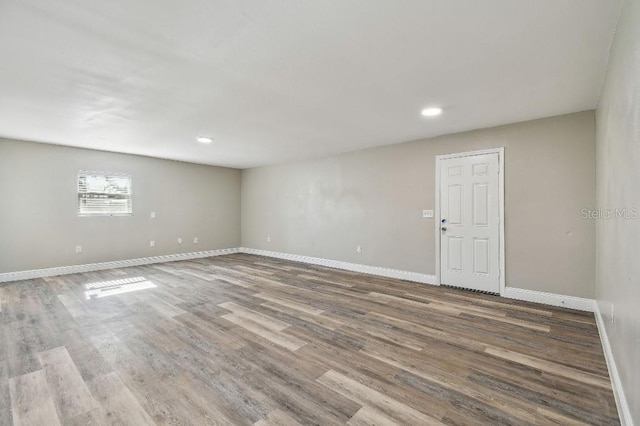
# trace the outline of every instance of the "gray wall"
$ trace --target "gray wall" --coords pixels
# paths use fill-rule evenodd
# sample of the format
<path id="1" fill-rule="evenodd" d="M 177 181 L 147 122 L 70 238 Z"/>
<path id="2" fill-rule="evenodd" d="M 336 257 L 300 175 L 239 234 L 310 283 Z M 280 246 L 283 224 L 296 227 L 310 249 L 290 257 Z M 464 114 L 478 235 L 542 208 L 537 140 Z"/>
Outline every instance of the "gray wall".
<path id="1" fill-rule="evenodd" d="M 435 155 L 505 146 L 506 260 L 506 281 L 508 286 L 589 298 L 594 297 L 595 256 L 595 223 L 581 219 L 581 209 L 595 207 L 595 135 L 593 111 L 574 114 L 359 151 L 319 160 L 242 170 L 242 246 L 430 274 L 435 274 L 435 252 L 434 219 L 421 219 L 421 209 L 435 209 Z M 362 253 L 356 253 L 356 245 L 363 245 Z"/>
<path id="2" fill-rule="evenodd" d="M 640 0 L 625 0 L 611 54 L 603 92 L 597 112 L 597 206 L 602 209 L 640 209 Z M 640 219 L 614 218 L 597 220 L 597 274 L 596 297 L 605 322 L 608 336 L 627 400 L 635 422 L 640 421 Z M 612 305 L 614 309 L 614 322 L 610 321 Z"/>
<path id="3" fill-rule="evenodd" d="M 19 141 L 0 139 L 0 273 L 70 265 L 91 263 L 233 247 L 238 247 L 240 240 L 240 170 L 198 165 L 151 158 Z M 133 217 L 77 217 L 77 174 L 79 170 L 95 170 L 130 173 L 133 177 Z M 75 245 L 83 245 L 83 253 L 75 254 Z M 156 240 L 155 248 L 149 247 L 149 240 Z M 149 219 L 152 211 L 157 213 L 157 219 Z M 193 237 L 199 237 L 199 244 L 193 244 Z M 177 243 L 177 237 L 183 238 L 183 245 Z"/>

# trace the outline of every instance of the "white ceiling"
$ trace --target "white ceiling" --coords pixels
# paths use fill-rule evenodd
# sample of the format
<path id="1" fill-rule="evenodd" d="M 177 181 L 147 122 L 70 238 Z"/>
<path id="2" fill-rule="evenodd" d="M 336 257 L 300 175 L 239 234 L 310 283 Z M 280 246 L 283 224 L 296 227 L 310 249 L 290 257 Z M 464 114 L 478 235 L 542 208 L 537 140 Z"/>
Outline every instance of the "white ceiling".
<path id="1" fill-rule="evenodd" d="M 0 0 L 0 136 L 241 168 L 312 157 L 583 110 L 596 107 L 621 0 L 249 0 Z M 432 105 L 443 106 L 445 113 L 436 119 L 421 118 L 420 109 Z M 208 146 L 194 142 L 197 135 L 211 135 L 216 141 Z"/>

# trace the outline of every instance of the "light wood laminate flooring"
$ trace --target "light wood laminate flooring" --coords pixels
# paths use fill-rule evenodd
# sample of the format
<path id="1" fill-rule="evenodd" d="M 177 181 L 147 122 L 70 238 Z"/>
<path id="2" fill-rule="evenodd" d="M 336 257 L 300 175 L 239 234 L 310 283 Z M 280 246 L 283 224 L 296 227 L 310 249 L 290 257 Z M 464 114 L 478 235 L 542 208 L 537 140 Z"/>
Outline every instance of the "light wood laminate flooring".
<path id="1" fill-rule="evenodd" d="M 294 424 L 406 425 L 455 424 L 619 424 L 614 399 L 593 315 L 454 289 L 414 283 L 244 254 L 134 267 L 0 284 L 0 425 L 171 424 L 287 425 Z"/>

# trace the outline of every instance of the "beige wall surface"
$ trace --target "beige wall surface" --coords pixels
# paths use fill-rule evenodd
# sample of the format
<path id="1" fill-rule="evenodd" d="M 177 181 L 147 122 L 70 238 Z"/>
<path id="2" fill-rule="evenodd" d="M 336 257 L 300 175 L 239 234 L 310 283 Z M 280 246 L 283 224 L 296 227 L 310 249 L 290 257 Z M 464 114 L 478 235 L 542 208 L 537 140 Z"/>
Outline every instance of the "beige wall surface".
<path id="1" fill-rule="evenodd" d="M 499 147 L 505 147 L 506 261 L 506 286 L 590 298 L 594 297 L 595 255 L 595 223 L 581 218 L 581 210 L 595 208 L 595 135 L 593 110 L 574 114 L 359 151 L 318 160 L 242 170 L 242 246 L 247 247 L 303 255 L 429 274 L 435 274 L 435 219 L 422 219 L 422 209 L 435 209 L 435 155 Z M 356 245 L 362 245 L 362 253 L 356 253 Z"/>
<path id="2" fill-rule="evenodd" d="M 155 256 L 233 247 L 238 247 L 240 239 L 240 170 L 198 165 L 131 155 L 120 154 L 19 141 L 0 139 L 0 273 Z M 77 175 L 79 170 L 91 170 L 128 173 L 132 175 L 133 216 L 119 217 L 77 217 Z M 83 253 L 75 254 L 75 245 L 83 245 Z M 156 219 L 149 218 L 152 211 L 157 213 Z M 151 240 L 156 242 L 155 248 L 148 247 Z M 182 246 L 177 243 L 179 236 L 184 240 Z M 193 243 L 194 236 L 199 238 L 198 245 Z"/>
<path id="3" fill-rule="evenodd" d="M 597 114 L 597 205 L 602 212 L 602 218 L 597 220 L 597 262 L 596 297 L 605 322 L 608 336 L 630 410 L 635 422 L 640 422 L 640 219 L 632 213 L 640 211 L 640 0 L 626 0 L 620 15 L 620 20 L 609 60 L 609 66 Z M 627 209 L 627 215 L 611 216 L 610 209 Z M 613 323 L 611 316 L 612 306 L 614 310 Z"/>

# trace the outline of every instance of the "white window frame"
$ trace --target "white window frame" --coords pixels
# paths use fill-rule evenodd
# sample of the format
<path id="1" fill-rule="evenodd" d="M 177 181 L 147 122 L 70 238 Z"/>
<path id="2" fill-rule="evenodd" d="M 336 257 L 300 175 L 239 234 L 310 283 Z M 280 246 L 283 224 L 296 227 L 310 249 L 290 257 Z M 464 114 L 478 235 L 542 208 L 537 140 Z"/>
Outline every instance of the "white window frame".
<path id="1" fill-rule="evenodd" d="M 124 173 L 87 170 L 79 170 L 77 176 L 76 184 L 77 200 L 77 215 L 80 217 L 97 217 L 120 216 L 132 216 L 133 212 L 132 181 L 132 175 Z M 127 203 L 128 209 L 126 212 L 118 211 L 100 211 L 90 212 L 82 210 L 82 201 L 80 184 L 82 176 L 101 176 L 108 178 L 128 179 L 128 194 Z M 105 192 L 105 195 L 110 194 Z"/>

